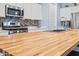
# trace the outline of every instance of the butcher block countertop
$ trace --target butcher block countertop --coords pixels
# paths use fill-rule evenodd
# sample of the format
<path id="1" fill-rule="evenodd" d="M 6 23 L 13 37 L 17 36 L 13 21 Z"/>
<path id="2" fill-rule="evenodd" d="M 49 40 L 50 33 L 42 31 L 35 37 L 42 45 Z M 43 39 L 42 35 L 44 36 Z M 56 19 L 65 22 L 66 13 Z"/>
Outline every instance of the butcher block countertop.
<path id="1" fill-rule="evenodd" d="M 4 53 L 5 55 L 20 56 L 63 56 L 68 54 L 69 53 L 78 45 L 79 41 L 78 38 L 79 40 L 79 30 L 75 29 L 71 30 L 70 30 L 59 32 L 39 32 L 25 33 L 21 33 L 13 34 L 6 36 L 0 36 L 0 52 Z"/>

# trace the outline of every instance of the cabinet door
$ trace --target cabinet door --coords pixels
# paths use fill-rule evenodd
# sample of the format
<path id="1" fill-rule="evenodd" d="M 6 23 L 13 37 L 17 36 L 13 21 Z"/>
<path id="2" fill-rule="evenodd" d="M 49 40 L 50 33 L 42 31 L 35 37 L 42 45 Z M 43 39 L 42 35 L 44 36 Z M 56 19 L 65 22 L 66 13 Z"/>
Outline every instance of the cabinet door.
<path id="1" fill-rule="evenodd" d="M 50 30 L 52 30 L 56 28 L 57 28 L 57 17 L 58 19 L 57 14 L 58 10 L 57 12 L 57 6 L 54 4 L 48 4 L 49 8 L 48 6 L 48 17 L 49 15 L 48 23 L 49 21 L 48 25 Z"/>
<path id="2" fill-rule="evenodd" d="M 24 6 L 24 19 L 32 19 L 32 8 L 30 7 L 32 7 L 31 4 L 32 3 L 25 3 Z"/>
<path id="3" fill-rule="evenodd" d="M 0 17 L 5 17 L 5 3 L 0 3 Z"/>
<path id="4" fill-rule="evenodd" d="M 32 3 L 32 19 L 41 20 L 42 18 L 42 6 L 41 5 L 36 3 Z"/>
<path id="5" fill-rule="evenodd" d="M 75 28 L 79 29 L 79 13 L 76 13 L 75 16 Z"/>

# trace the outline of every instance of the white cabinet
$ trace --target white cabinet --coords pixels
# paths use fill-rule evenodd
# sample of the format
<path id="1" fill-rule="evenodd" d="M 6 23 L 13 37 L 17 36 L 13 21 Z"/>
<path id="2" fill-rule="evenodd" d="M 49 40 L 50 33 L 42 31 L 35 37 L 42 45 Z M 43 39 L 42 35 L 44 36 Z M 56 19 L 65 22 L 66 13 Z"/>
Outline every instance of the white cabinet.
<path id="1" fill-rule="evenodd" d="M 57 24 L 56 25 L 57 21 L 56 16 L 57 18 L 56 14 L 57 10 L 56 12 L 56 6 L 53 4 L 48 4 L 48 24 L 49 30 L 54 30 L 52 29 L 56 28 Z"/>
<path id="2" fill-rule="evenodd" d="M 5 3 L 0 3 L 0 17 L 5 17 Z"/>
<path id="3" fill-rule="evenodd" d="M 25 3 L 24 6 L 24 19 L 32 19 L 32 12 L 31 3 Z"/>
<path id="4" fill-rule="evenodd" d="M 32 3 L 28 3 L 24 4 L 24 19 L 30 19 L 37 20 L 41 20 L 42 18 L 42 9 L 40 4 Z"/>
<path id="5" fill-rule="evenodd" d="M 43 26 L 39 28 L 36 26 L 29 26 L 28 28 L 28 32 L 41 32 L 49 30 L 46 28 L 48 27 Z"/>
<path id="6" fill-rule="evenodd" d="M 42 12 L 43 16 L 43 20 L 41 22 L 41 26 L 47 26 L 48 30 L 53 30 L 59 27 L 60 25 L 60 14 L 58 13 L 60 13 L 58 5 L 55 3 L 49 3 L 51 4 L 45 3 L 47 4 L 42 4 L 42 10 L 43 8 Z M 58 22 L 58 20 L 59 20 L 59 21 Z"/>
<path id="7" fill-rule="evenodd" d="M 28 26 L 28 32 L 36 32 L 37 27 L 35 26 Z"/>
<path id="8" fill-rule="evenodd" d="M 32 4 L 32 19 L 41 20 L 42 18 L 42 5 L 41 4 L 33 3 Z"/>

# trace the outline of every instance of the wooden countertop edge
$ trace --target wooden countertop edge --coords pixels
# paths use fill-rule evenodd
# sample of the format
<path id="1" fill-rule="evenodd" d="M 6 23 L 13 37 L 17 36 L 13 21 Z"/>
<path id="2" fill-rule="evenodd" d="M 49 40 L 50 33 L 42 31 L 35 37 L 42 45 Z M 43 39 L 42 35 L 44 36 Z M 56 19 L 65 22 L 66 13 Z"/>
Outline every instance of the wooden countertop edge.
<path id="1" fill-rule="evenodd" d="M 75 48 L 76 48 L 79 43 L 79 40 L 78 42 L 67 50 L 61 55 L 59 56 L 66 56 Z"/>

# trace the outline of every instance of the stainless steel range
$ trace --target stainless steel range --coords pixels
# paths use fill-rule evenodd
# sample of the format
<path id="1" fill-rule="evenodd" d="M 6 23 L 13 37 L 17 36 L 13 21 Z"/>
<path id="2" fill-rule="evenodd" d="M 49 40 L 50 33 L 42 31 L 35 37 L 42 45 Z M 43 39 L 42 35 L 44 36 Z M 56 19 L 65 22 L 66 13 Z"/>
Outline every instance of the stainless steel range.
<path id="1" fill-rule="evenodd" d="M 19 21 L 17 21 L 21 19 L 22 21 L 24 14 L 24 9 L 23 8 L 10 5 L 6 5 L 5 7 L 6 11 L 5 9 L 5 14 L 6 18 L 4 20 L 2 24 L 2 29 L 4 30 L 8 30 L 10 34 L 10 31 L 16 32 L 22 30 L 27 30 L 27 28 L 22 27 L 24 28 L 22 28 Z"/>
<path id="2" fill-rule="evenodd" d="M 20 23 L 18 21 L 16 21 L 16 19 L 6 19 L 3 21 L 3 26 L 20 26 Z M 18 20 L 18 19 L 17 19 Z"/>

